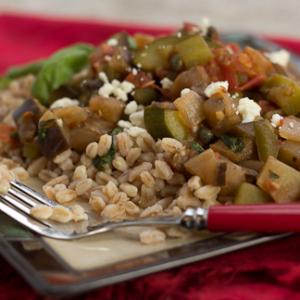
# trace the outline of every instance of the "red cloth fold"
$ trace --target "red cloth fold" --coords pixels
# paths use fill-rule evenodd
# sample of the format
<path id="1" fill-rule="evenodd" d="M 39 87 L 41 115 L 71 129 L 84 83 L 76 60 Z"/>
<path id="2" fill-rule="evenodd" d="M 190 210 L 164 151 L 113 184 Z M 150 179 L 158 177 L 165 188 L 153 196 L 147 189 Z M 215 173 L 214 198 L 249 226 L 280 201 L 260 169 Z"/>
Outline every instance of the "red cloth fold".
<path id="1" fill-rule="evenodd" d="M 88 300 L 96 299 L 107 300 L 143 299 L 170 300 L 176 299 L 187 300 L 291 300 L 300 299 L 300 236 L 291 237 L 235 252 L 159 273 L 96 290 L 77 298 Z M 0 18 L 0 73 L 13 64 L 19 64 L 47 56 L 57 49 L 68 44 L 83 41 L 96 44 L 116 32 L 123 30 L 130 32 L 146 32 L 152 34 L 160 34 L 169 32 L 172 28 L 157 28 L 124 24 L 117 24 L 106 22 L 91 22 L 49 19 L 2 14 Z M 0 258 L 2 272 L 0 272 L 0 300 L 14 300 L 18 299 L 29 300 L 45 299 L 31 289 L 9 264 Z M 300 41 L 281 38 L 269 38 L 283 46 L 300 54 Z"/>

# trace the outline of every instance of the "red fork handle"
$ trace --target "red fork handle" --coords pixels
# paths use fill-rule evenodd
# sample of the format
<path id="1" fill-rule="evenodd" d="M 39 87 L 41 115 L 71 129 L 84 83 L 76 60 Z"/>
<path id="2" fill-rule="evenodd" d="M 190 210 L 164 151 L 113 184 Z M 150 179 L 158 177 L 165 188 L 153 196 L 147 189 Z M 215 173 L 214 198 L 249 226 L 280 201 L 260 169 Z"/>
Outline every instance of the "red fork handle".
<path id="1" fill-rule="evenodd" d="M 235 232 L 239 231 L 260 232 L 300 232 L 300 203 L 298 204 L 278 204 L 256 205 L 227 205 L 213 206 L 208 209 L 207 216 L 207 227 L 210 231 L 219 232 Z"/>

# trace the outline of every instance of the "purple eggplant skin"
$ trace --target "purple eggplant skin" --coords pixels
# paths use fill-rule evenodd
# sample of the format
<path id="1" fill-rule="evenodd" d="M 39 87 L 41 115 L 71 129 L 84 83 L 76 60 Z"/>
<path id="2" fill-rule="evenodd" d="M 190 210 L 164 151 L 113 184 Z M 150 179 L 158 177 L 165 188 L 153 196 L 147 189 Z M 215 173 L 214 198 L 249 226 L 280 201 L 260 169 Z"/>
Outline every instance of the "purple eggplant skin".
<path id="1" fill-rule="evenodd" d="M 28 99 L 19 107 L 13 112 L 12 116 L 16 124 L 19 138 L 22 143 L 26 143 L 31 142 L 34 138 L 37 132 L 39 118 L 40 118 L 43 112 L 43 107 L 37 102 L 33 99 Z"/>
<path id="2" fill-rule="evenodd" d="M 51 120 L 43 121 L 39 122 L 38 135 L 38 140 L 41 150 L 42 154 L 48 159 L 53 159 L 57 155 L 62 152 L 70 148 L 70 147 L 66 132 L 65 133 L 64 128 L 58 125 L 56 119 L 49 119 Z"/>

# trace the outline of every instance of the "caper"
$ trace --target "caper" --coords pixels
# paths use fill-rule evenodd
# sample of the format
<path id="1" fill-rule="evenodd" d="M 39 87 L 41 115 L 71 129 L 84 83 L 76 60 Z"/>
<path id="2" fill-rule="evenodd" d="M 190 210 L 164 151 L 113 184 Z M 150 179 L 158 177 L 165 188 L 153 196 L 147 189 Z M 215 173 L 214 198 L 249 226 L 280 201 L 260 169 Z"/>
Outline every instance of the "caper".
<path id="1" fill-rule="evenodd" d="M 210 144 L 213 140 L 214 139 L 214 135 L 212 131 L 206 127 L 202 126 L 201 128 L 200 126 L 198 133 L 198 137 L 201 143 L 204 145 Z"/>

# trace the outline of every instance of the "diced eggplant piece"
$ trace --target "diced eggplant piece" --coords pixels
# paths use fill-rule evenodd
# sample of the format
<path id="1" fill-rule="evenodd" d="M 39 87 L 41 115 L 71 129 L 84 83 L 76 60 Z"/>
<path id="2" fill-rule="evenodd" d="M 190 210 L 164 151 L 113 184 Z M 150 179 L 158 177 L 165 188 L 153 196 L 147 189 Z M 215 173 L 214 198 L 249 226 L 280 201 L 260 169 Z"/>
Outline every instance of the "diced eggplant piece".
<path id="1" fill-rule="evenodd" d="M 254 144 L 252 140 L 247 138 L 238 138 L 242 140 L 243 144 L 243 148 L 239 151 L 235 151 L 231 148 L 226 145 L 222 140 L 220 140 L 210 146 L 213 150 L 217 152 L 226 157 L 232 161 L 237 163 L 242 161 L 245 160 L 252 158 L 254 153 Z"/>
<path id="2" fill-rule="evenodd" d="M 234 204 L 262 204 L 272 202 L 272 200 L 268 194 L 256 186 L 252 184 L 248 183 L 242 183 L 238 190 L 236 195 L 234 199 Z"/>
<path id="3" fill-rule="evenodd" d="M 92 142 L 98 142 L 101 135 L 109 132 L 116 126 L 112 123 L 104 120 L 99 117 L 95 116 L 90 116 L 85 123 L 77 127 L 72 128 L 69 132 L 70 138 L 70 144 L 71 148 L 80 151 L 84 151 L 87 145 Z"/>
<path id="4" fill-rule="evenodd" d="M 157 101 L 159 99 L 160 95 L 158 91 L 156 89 L 152 88 L 136 88 L 133 95 L 134 100 L 139 104 L 144 105 L 150 105 L 153 101 Z"/>
<path id="5" fill-rule="evenodd" d="M 296 117 L 292 116 L 290 116 L 284 118 L 280 127 L 279 128 L 279 133 L 280 137 L 291 141 L 300 142 L 300 119 Z"/>
<path id="6" fill-rule="evenodd" d="M 280 203 L 284 203 L 296 201 L 299 201 L 300 197 L 300 172 L 271 156 L 270 156 L 266 162 L 257 180 L 257 185 L 266 192 L 273 198 L 275 202 Z"/>
<path id="7" fill-rule="evenodd" d="M 68 107 L 58 108 L 54 109 L 53 112 L 56 116 L 57 118 L 61 118 L 63 121 L 64 125 L 65 125 L 70 128 L 77 126 L 82 123 L 83 123 L 87 120 L 88 116 L 88 111 L 84 108 L 77 106 L 66 106 Z"/>
<path id="8" fill-rule="evenodd" d="M 278 157 L 279 160 L 297 169 L 298 170 L 300 170 L 300 143 L 286 140 L 287 141 L 282 142 L 280 146 Z"/>
<path id="9" fill-rule="evenodd" d="M 205 118 L 203 110 L 203 100 L 196 92 L 192 91 L 189 91 L 191 92 L 185 94 L 178 98 L 174 101 L 175 106 L 178 111 L 180 116 L 182 119 L 184 123 L 192 132 L 196 132 L 198 129 L 199 125 L 204 119 Z"/>
<path id="10" fill-rule="evenodd" d="M 255 140 L 259 159 L 263 161 L 267 160 L 269 156 L 277 157 L 279 149 L 279 142 L 278 137 L 274 131 L 269 121 L 265 119 L 254 122 L 254 126 L 256 138 Z"/>
<path id="11" fill-rule="evenodd" d="M 125 107 L 124 102 L 121 101 L 115 98 L 108 98 L 97 95 L 95 95 L 90 99 L 89 106 L 90 110 L 97 113 L 100 111 L 101 113 L 101 117 L 106 121 L 115 123 L 119 121 L 123 113 Z"/>
<path id="12" fill-rule="evenodd" d="M 290 115 L 295 115 L 300 112 L 300 87 L 298 83 L 292 79 L 282 75 L 276 74 L 271 76 L 266 80 L 261 89 L 262 93 L 264 94 L 267 99 L 275 103 L 280 107 L 281 107 L 285 114 Z"/>
<path id="13" fill-rule="evenodd" d="M 69 144 L 69 140 L 68 136 L 63 127 L 59 125 L 56 119 L 49 119 L 51 120 L 43 121 L 39 122 L 38 135 L 38 140 L 42 153 L 46 158 L 51 159 L 60 153 L 70 148 Z"/>
<path id="14" fill-rule="evenodd" d="M 239 136 L 249 138 L 253 140 L 255 139 L 254 122 L 251 122 L 247 123 L 242 123 L 238 124 L 231 129 L 230 132 L 231 133 L 237 136 Z"/>
<path id="15" fill-rule="evenodd" d="M 174 81 L 171 87 L 171 92 L 173 97 L 176 98 L 180 96 L 181 91 L 185 88 L 190 88 L 194 90 L 198 93 L 201 94 L 203 93 L 205 88 L 210 82 L 209 76 L 203 66 L 197 66 L 193 67 L 186 71 L 179 73 L 179 74 Z"/>

